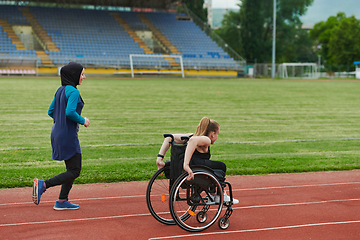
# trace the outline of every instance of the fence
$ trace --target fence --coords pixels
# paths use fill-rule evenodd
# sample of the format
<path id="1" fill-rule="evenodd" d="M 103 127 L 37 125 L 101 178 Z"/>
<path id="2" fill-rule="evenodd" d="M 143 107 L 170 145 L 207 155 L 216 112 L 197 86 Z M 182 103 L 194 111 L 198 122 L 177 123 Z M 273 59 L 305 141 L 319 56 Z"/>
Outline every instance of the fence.
<path id="1" fill-rule="evenodd" d="M 61 67 L 70 62 L 73 61 L 81 63 L 86 68 L 103 68 L 120 70 L 118 69 L 131 69 L 129 58 L 99 58 L 77 57 L 51 57 L 51 63 L 53 68 Z M 201 60 L 191 59 L 184 58 L 183 62 L 185 70 L 228 70 L 242 72 L 243 68 L 242 62 L 238 62 L 231 59 L 219 59 Z M 40 57 L 26 57 L 18 56 L 0 55 L 0 69 L 5 70 L 6 74 L 14 74 L 14 71 L 7 71 L 12 69 L 23 70 L 35 70 L 37 74 L 38 68 L 45 68 L 50 66 L 42 63 Z M 172 70 L 172 68 L 167 60 L 160 58 L 156 60 L 152 59 L 143 59 L 135 64 L 134 63 L 134 68 L 139 69 Z"/>
<path id="2" fill-rule="evenodd" d="M 317 67 L 317 71 L 314 76 L 314 78 L 355 78 L 355 65 L 324 65 Z M 251 71 L 247 71 L 247 74 L 252 73 L 249 77 L 260 78 L 271 78 L 271 63 L 264 63 L 258 64 L 248 65 L 248 69 L 252 69 Z M 276 64 L 275 67 L 276 68 L 275 75 L 276 78 L 281 78 L 282 68 L 282 64 Z M 303 76 L 296 74 L 296 77 L 301 78 L 309 78 L 309 76 L 304 74 Z"/>
<path id="3" fill-rule="evenodd" d="M 33 75 L 37 75 L 39 63 L 39 59 L 30 57 L 20 57 L 14 56 L 0 55 L 0 75 L 29 75 L 29 74 Z"/>

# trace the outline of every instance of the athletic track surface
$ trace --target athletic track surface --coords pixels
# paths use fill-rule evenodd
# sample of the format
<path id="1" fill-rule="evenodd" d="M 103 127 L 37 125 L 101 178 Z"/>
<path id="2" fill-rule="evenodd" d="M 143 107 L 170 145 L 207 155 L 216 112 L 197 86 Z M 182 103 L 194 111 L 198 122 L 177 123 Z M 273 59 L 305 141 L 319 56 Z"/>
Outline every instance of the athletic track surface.
<path id="1" fill-rule="evenodd" d="M 350 171 L 266 175 L 256 176 L 236 176 L 226 178 L 232 184 L 234 197 L 239 199 L 240 203 L 234 206 L 234 211 L 230 219 L 230 227 L 226 230 L 221 230 L 217 225 L 217 221 L 211 228 L 199 233 L 190 233 L 175 225 L 169 226 L 157 222 L 150 214 L 147 208 L 145 197 L 147 182 L 138 182 L 82 185 L 74 185 L 71 194 L 72 202 L 80 204 L 79 210 L 65 211 L 56 211 L 52 209 L 59 192 L 59 187 L 49 188 L 42 198 L 39 206 L 34 205 L 31 200 L 32 188 L 0 189 L 0 239 L 122 239 L 194 239 L 198 240 L 227 239 L 260 239 L 264 240 L 301 239 L 360 239 L 360 170 Z"/>

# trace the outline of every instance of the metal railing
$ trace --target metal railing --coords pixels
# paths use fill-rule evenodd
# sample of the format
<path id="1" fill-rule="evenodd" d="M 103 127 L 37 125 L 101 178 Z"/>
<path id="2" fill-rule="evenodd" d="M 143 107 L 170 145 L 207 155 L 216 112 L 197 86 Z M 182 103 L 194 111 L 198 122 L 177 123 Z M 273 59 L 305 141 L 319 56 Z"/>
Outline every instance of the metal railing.
<path id="1" fill-rule="evenodd" d="M 50 60 L 52 61 L 52 67 L 61 67 L 72 61 L 81 63 L 86 68 L 110 68 L 118 70 L 119 69 L 131 69 L 129 58 L 118 58 L 80 57 L 66 56 L 58 57 L 50 56 Z M 242 71 L 243 67 L 232 60 L 227 61 L 226 59 L 219 60 L 193 59 L 183 59 L 184 70 L 225 70 Z M 6 68 L 8 66 L 31 66 L 37 68 L 43 67 L 44 68 L 50 66 L 42 63 L 40 57 L 27 57 L 4 54 L 0 55 L 0 67 Z M 147 69 L 164 70 L 172 70 L 172 68 L 167 60 L 163 59 L 146 58 L 142 59 L 134 60 L 133 65 L 135 69 L 139 69 L 143 68 Z"/>

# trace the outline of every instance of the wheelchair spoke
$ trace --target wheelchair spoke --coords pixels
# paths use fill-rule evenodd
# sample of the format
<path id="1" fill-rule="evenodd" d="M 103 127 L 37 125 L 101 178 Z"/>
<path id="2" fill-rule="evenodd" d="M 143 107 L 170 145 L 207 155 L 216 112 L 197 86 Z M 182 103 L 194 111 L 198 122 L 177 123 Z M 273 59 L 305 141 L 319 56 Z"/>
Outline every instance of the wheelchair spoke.
<path id="1" fill-rule="evenodd" d="M 148 186 L 146 194 L 147 205 L 150 212 L 155 219 L 162 223 L 170 225 L 175 224 L 174 220 L 172 218 L 169 209 L 169 190 L 170 180 L 165 178 L 164 171 L 164 167 L 163 169 L 158 170 L 151 179 Z"/>
<path id="2" fill-rule="evenodd" d="M 194 172 L 195 179 L 191 181 L 186 180 L 187 175 L 186 174 L 179 177 L 175 183 L 170 194 L 170 211 L 176 223 L 185 230 L 194 232 L 201 231 L 211 226 L 216 221 L 220 214 L 222 209 L 222 203 L 223 199 L 222 196 L 217 204 L 210 195 L 215 193 L 219 189 L 221 190 L 221 185 L 215 177 L 209 173 L 205 172 Z"/>

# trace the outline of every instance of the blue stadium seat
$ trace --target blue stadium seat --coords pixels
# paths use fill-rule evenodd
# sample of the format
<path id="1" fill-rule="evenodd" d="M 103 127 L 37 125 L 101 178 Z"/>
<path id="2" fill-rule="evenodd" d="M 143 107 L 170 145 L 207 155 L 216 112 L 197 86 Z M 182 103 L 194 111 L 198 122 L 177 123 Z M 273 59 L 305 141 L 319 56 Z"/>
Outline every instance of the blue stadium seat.
<path id="1" fill-rule="evenodd" d="M 129 65 L 129 54 L 144 54 L 144 50 L 134 40 L 128 33 L 114 18 L 108 11 L 65 8 L 39 7 L 29 7 L 30 11 L 42 26 L 47 33 L 52 39 L 60 51 L 46 51 L 52 61 L 56 64 L 64 64 L 73 58 L 94 58 L 94 61 L 88 61 L 94 64 L 118 64 Z M 217 67 L 236 66 L 236 62 L 192 21 L 185 21 L 177 20 L 175 13 L 168 13 L 150 12 L 145 14 L 148 19 L 164 34 L 181 53 L 183 57 L 185 66 L 196 66 Z M 17 6 L 5 5 L 1 5 L 0 12 L 0 18 L 4 18 L 12 25 L 30 25 Z M 32 51 L 16 50 L 15 44 L 12 44 L 10 39 L 0 25 L 0 54 L 6 54 L 26 56 L 36 56 L 36 51 Z M 117 12 L 128 24 L 134 31 L 139 30 L 150 30 L 141 20 L 136 12 Z M 158 64 L 159 60 L 151 59 L 140 61 L 142 65 L 148 66 Z M 168 61 L 162 61 L 161 64 L 169 67 Z M 104 60 L 95 60 L 100 58 Z"/>
<path id="2" fill-rule="evenodd" d="M 222 61 L 226 65 L 236 66 L 236 62 L 208 36 L 192 21 L 185 21 L 177 20 L 175 13 L 146 13 L 146 17 L 165 35 L 182 54 L 184 60 L 202 61 L 207 62 L 206 66 L 211 67 L 218 67 L 218 61 Z M 217 62 L 208 62 L 210 59 L 217 59 Z M 227 58 L 227 62 L 223 60 Z"/>

